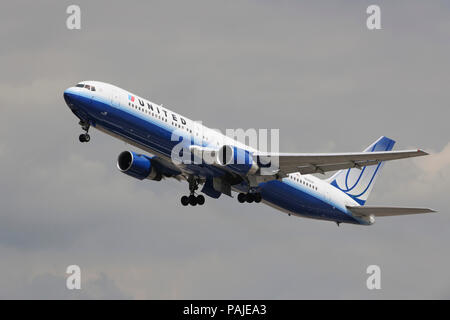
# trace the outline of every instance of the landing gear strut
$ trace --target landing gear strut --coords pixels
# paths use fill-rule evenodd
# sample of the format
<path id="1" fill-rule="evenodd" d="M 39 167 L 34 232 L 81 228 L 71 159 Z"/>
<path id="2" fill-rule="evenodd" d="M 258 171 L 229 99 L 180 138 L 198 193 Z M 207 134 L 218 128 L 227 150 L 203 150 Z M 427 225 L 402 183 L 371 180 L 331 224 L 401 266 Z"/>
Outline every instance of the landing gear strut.
<path id="1" fill-rule="evenodd" d="M 188 179 L 190 194 L 189 196 L 182 196 L 181 199 L 181 203 L 184 207 L 190 204 L 191 206 L 202 205 L 205 203 L 205 197 L 202 195 L 195 195 L 195 192 L 198 188 L 198 183 L 199 185 L 198 179 L 193 178 L 195 177 L 191 177 Z"/>
<path id="2" fill-rule="evenodd" d="M 238 201 L 241 203 L 247 202 L 248 203 L 253 203 L 251 202 L 260 203 L 262 199 L 262 198 L 261 194 L 257 192 L 251 193 L 239 193 L 238 197 Z"/>
<path id="3" fill-rule="evenodd" d="M 90 135 L 88 133 L 90 127 L 89 123 L 82 121 L 80 121 L 79 124 L 80 124 L 82 128 L 85 132 L 84 134 L 80 134 L 79 139 L 79 141 L 82 143 L 91 141 L 90 140 Z"/>

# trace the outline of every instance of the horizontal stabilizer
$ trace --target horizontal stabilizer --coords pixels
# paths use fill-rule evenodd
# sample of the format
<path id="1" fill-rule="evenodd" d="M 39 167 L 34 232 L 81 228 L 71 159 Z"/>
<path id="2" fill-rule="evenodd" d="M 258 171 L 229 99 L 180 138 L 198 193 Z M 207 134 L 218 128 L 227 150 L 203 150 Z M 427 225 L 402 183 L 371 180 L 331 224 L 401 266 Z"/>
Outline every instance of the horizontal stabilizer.
<path id="1" fill-rule="evenodd" d="M 391 207 L 367 206 L 347 206 L 347 209 L 351 211 L 354 216 L 359 216 L 363 217 L 372 215 L 376 217 L 391 216 L 406 215 L 413 214 L 432 213 L 437 211 L 427 208 L 413 208 Z"/>

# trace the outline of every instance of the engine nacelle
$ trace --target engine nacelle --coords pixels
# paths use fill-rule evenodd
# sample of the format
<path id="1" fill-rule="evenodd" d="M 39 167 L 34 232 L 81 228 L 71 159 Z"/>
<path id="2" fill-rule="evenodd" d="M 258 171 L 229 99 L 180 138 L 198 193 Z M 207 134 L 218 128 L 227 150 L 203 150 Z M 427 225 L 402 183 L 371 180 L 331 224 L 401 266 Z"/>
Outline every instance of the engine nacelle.
<path id="1" fill-rule="evenodd" d="M 258 165 L 253 159 L 251 152 L 237 147 L 236 146 L 224 145 L 218 150 L 217 155 L 216 162 L 221 166 L 225 166 L 231 170 L 237 173 L 242 174 L 255 174 L 259 169 Z"/>
<path id="2" fill-rule="evenodd" d="M 162 176 L 156 169 L 152 164 L 151 159 L 143 155 L 137 154 L 131 151 L 124 151 L 118 155 L 117 166 L 120 171 L 128 175 L 141 180 L 146 179 L 154 180 L 158 181 L 161 180 Z"/>

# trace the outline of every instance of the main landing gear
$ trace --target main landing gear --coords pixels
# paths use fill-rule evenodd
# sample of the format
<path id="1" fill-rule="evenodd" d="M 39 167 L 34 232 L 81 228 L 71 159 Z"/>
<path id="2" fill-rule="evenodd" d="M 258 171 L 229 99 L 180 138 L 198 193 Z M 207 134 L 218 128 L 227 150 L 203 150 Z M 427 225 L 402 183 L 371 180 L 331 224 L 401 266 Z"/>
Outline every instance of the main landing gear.
<path id="1" fill-rule="evenodd" d="M 192 177 L 188 178 L 190 194 L 189 196 L 182 196 L 181 199 L 181 203 L 183 206 L 192 205 L 190 206 L 203 205 L 205 202 L 205 197 L 202 195 L 195 195 L 195 192 L 198 188 L 198 180 Z"/>
<path id="2" fill-rule="evenodd" d="M 190 204 L 191 206 L 202 205 L 205 203 L 205 197 L 202 195 L 196 195 L 192 194 L 189 196 L 182 196 L 181 199 L 181 204 L 184 206 L 186 206 Z"/>
<path id="3" fill-rule="evenodd" d="M 79 125 L 80 124 L 82 128 L 85 132 L 84 134 L 80 134 L 79 139 L 80 142 L 82 143 L 89 142 L 90 140 L 90 134 L 89 136 L 88 131 L 90 126 L 89 123 L 83 122 L 85 121 L 80 121 Z"/>
<path id="4" fill-rule="evenodd" d="M 254 202 L 256 203 L 260 203 L 262 199 L 261 194 L 259 193 L 239 193 L 237 198 L 240 203 L 244 203 L 245 202 L 250 203 Z"/>

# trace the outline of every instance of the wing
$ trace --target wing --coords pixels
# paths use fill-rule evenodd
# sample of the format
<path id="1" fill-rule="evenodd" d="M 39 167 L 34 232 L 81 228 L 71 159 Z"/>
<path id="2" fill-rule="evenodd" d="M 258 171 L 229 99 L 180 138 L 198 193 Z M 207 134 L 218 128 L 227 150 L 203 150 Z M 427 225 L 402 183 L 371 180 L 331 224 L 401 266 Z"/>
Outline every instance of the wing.
<path id="1" fill-rule="evenodd" d="M 432 213 L 437 211 L 427 208 L 412 208 L 390 207 L 366 206 L 346 206 L 351 211 L 354 216 L 362 217 L 371 215 L 380 217 L 389 216 L 407 215 L 412 214 Z"/>
<path id="2" fill-rule="evenodd" d="M 168 161 L 163 158 L 156 156 L 152 156 L 151 160 L 153 164 L 158 170 L 162 175 L 162 179 L 169 178 L 173 178 L 179 181 L 181 181 L 183 177 L 182 174 L 181 170 L 175 166 L 172 162 Z"/>
<path id="3" fill-rule="evenodd" d="M 393 160 L 421 156 L 429 154 L 421 150 L 404 150 L 402 151 L 389 151 L 369 152 L 347 153 L 313 154 L 297 154 L 293 153 L 265 154 L 260 153 L 256 154 L 261 162 L 266 163 L 273 161 L 278 157 L 280 173 L 286 174 L 294 172 L 300 172 L 301 174 L 324 173 L 330 171 L 353 168 L 362 168 L 360 167 L 375 165 L 383 161 Z"/>

